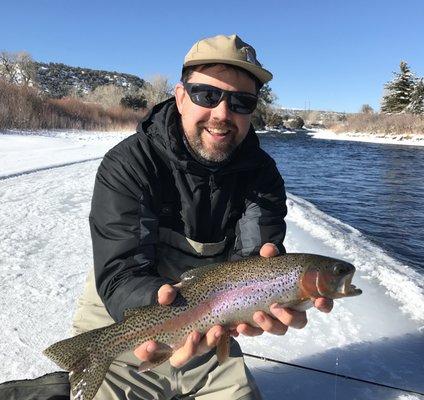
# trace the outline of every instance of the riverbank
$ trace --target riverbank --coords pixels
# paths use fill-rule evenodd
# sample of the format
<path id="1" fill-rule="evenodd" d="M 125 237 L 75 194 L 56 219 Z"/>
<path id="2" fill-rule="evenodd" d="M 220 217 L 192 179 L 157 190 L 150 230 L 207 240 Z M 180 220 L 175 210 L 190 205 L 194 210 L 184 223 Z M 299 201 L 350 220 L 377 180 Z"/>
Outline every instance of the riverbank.
<path id="1" fill-rule="evenodd" d="M 310 130 L 306 131 L 307 134 L 317 139 L 338 140 L 356 141 L 373 143 L 390 144 L 403 145 L 424 146 L 424 135 L 412 134 L 385 134 L 379 133 L 373 134 L 366 132 L 346 132 L 336 133 L 327 129 L 319 129 L 315 130 Z"/>

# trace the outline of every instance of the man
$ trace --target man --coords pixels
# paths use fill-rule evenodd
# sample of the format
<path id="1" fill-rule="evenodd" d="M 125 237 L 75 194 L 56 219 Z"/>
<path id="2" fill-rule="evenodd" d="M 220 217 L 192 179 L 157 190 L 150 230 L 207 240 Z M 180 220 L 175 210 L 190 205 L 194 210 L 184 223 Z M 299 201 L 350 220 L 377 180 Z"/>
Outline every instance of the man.
<path id="1" fill-rule="evenodd" d="M 251 121 L 259 89 L 273 77 L 257 60 L 255 50 L 235 35 L 221 36 L 198 41 L 185 57 L 181 82 L 175 86 L 175 97 L 153 107 L 151 112 L 138 126 L 137 133 L 119 144 L 105 155 L 97 173 L 90 217 L 94 259 L 94 274 L 89 275 L 84 293 L 79 301 L 74 321 L 74 331 L 78 333 L 122 320 L 125 309 L 156 303 L 168 305 L 175 299 L 180 275 L 191 268 L 259 253 L 263 256 L 273 256 L 285 251 L 282 243 L 285 235 L 286 198 L 283 181 L 273 161 L 259 146 Z M 232 339 L 230 359 L 219 366 L 213 350 L 225 329 L 216 325 L 202 337 L 198 332 L 191 333 L 186 342 L 168 361 L 140 375 L 136 371 L 141 362 L 154 364 L 159 357 L 159 344 L 151 341 L 117 358 L 113 363 L 95 399 L 170 399 L 176 396 L 206 400 L 217 399 L 261 399 L 256 386 L 243 361 L 242 354 L 236 341 Z M 306 314 L 289 310 L 273 305 L 269 313 L 257 312 L 254 317 L 257 327 L 242 323 L 232 330 L 232 334 L 258 335 L 264 331 L 283 335 L 289 326 L 301 329 L 306 323 Z M 325 299 L 317 299 L 316 307 L 328 312 L 333 304 Z"/>

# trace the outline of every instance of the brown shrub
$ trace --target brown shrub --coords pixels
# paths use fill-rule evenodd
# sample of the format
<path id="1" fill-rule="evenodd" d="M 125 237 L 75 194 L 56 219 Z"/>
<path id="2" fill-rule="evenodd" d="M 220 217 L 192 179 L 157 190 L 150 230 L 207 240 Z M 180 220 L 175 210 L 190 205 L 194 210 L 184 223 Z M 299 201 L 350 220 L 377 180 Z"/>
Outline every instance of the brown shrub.
<path id="1" fill-rule="evenodd" d="M 120 103 L 121 99 L 125 96 L 125 92 L 123 88 L 112 84 L 108 84 L 99 86 L 92 91 L 82 96 L 82 100 L 86 102 L 95 103 L 100 105 L 106 109 L 118 106 Z"/>
<path id="2" fill-rule="evenodd" d="M 33 88 L 22 86 L 17 86 L 0 80 L 0 129 L 20 129 L 24 130 L 47 129 L 73 129 L 96 130 L 134 130 L 140 118 L 146 114 L 146 110 L 137 111 L 116 107 L 106 109 L 96 104 L 88 104 L 74 98 L 51 99 L 43 97 Z"/>
<path id="3" fill-rule="evenodd" d="M 382 134 L 424 134 L 424 116 L 415 115 L 406 113 L 400 114 L 356 114 L 348 115 L 345 122 L 334 124 L 329 128 L 336 132 L 364 132 Z"/>

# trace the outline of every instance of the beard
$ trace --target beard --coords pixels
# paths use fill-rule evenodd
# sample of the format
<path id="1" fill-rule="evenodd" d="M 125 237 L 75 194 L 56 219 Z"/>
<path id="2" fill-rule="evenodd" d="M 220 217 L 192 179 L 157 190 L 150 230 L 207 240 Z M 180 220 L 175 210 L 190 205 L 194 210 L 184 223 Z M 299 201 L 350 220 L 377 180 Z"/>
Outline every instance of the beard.
<path id="1" fill-rule="evenodd" d="M 191 149 L 199 158 L 209 162 L 219 163 L 227 160 L 237 147 L 239 143 L 236 142 L 236 137 L 237 127 L 230 122 L 217 122 L 206 125 L 199 123 L 197 124 L 195 134 L 190 136 L 185 134 L 186 139 Z M 227 131 L 224 136 L 225 138 L 222 142 L 218 141 L 209 141 L 207 136 L 212 134 L 208 130 L 216 130 Z"/>

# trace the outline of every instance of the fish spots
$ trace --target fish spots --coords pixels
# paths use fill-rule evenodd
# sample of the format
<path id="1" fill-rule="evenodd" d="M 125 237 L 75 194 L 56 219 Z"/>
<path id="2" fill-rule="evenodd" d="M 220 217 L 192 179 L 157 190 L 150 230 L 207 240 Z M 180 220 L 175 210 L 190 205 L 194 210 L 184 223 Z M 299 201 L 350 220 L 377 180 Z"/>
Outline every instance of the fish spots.
<path id="1" fill-rule="evenodd" d="M 133 349 L 147 340 L 153 340 L 165 344 L 175 350 L 181 347 L 189 334 L 194 330 L 204 333 L 214 325 L 232 326 L 236 323 L 252 321 L 253 313 L 260 310 L 268 312 L 271 304 L 294 305 L 306 299 L 301 296 L 301 280 L 307 273 L 324 274 L 333 271 L 334 259 L 320 256 L 303 254 L 291 254 L 268 258 L 255 257 L 202 269 L 202 273 L 194 279 L 185 281 L 175 302 L 169 306 L 151 306 L 143 307 L 131 313 L 123 322 L 83 334 L 57 343 L 46 349 L 45 353 L 63 369 L 78 371 L 70 374 L 72 390 L 81 399 L 89 400 L 93 398 L 112 360 L 124 351 Z"/>

